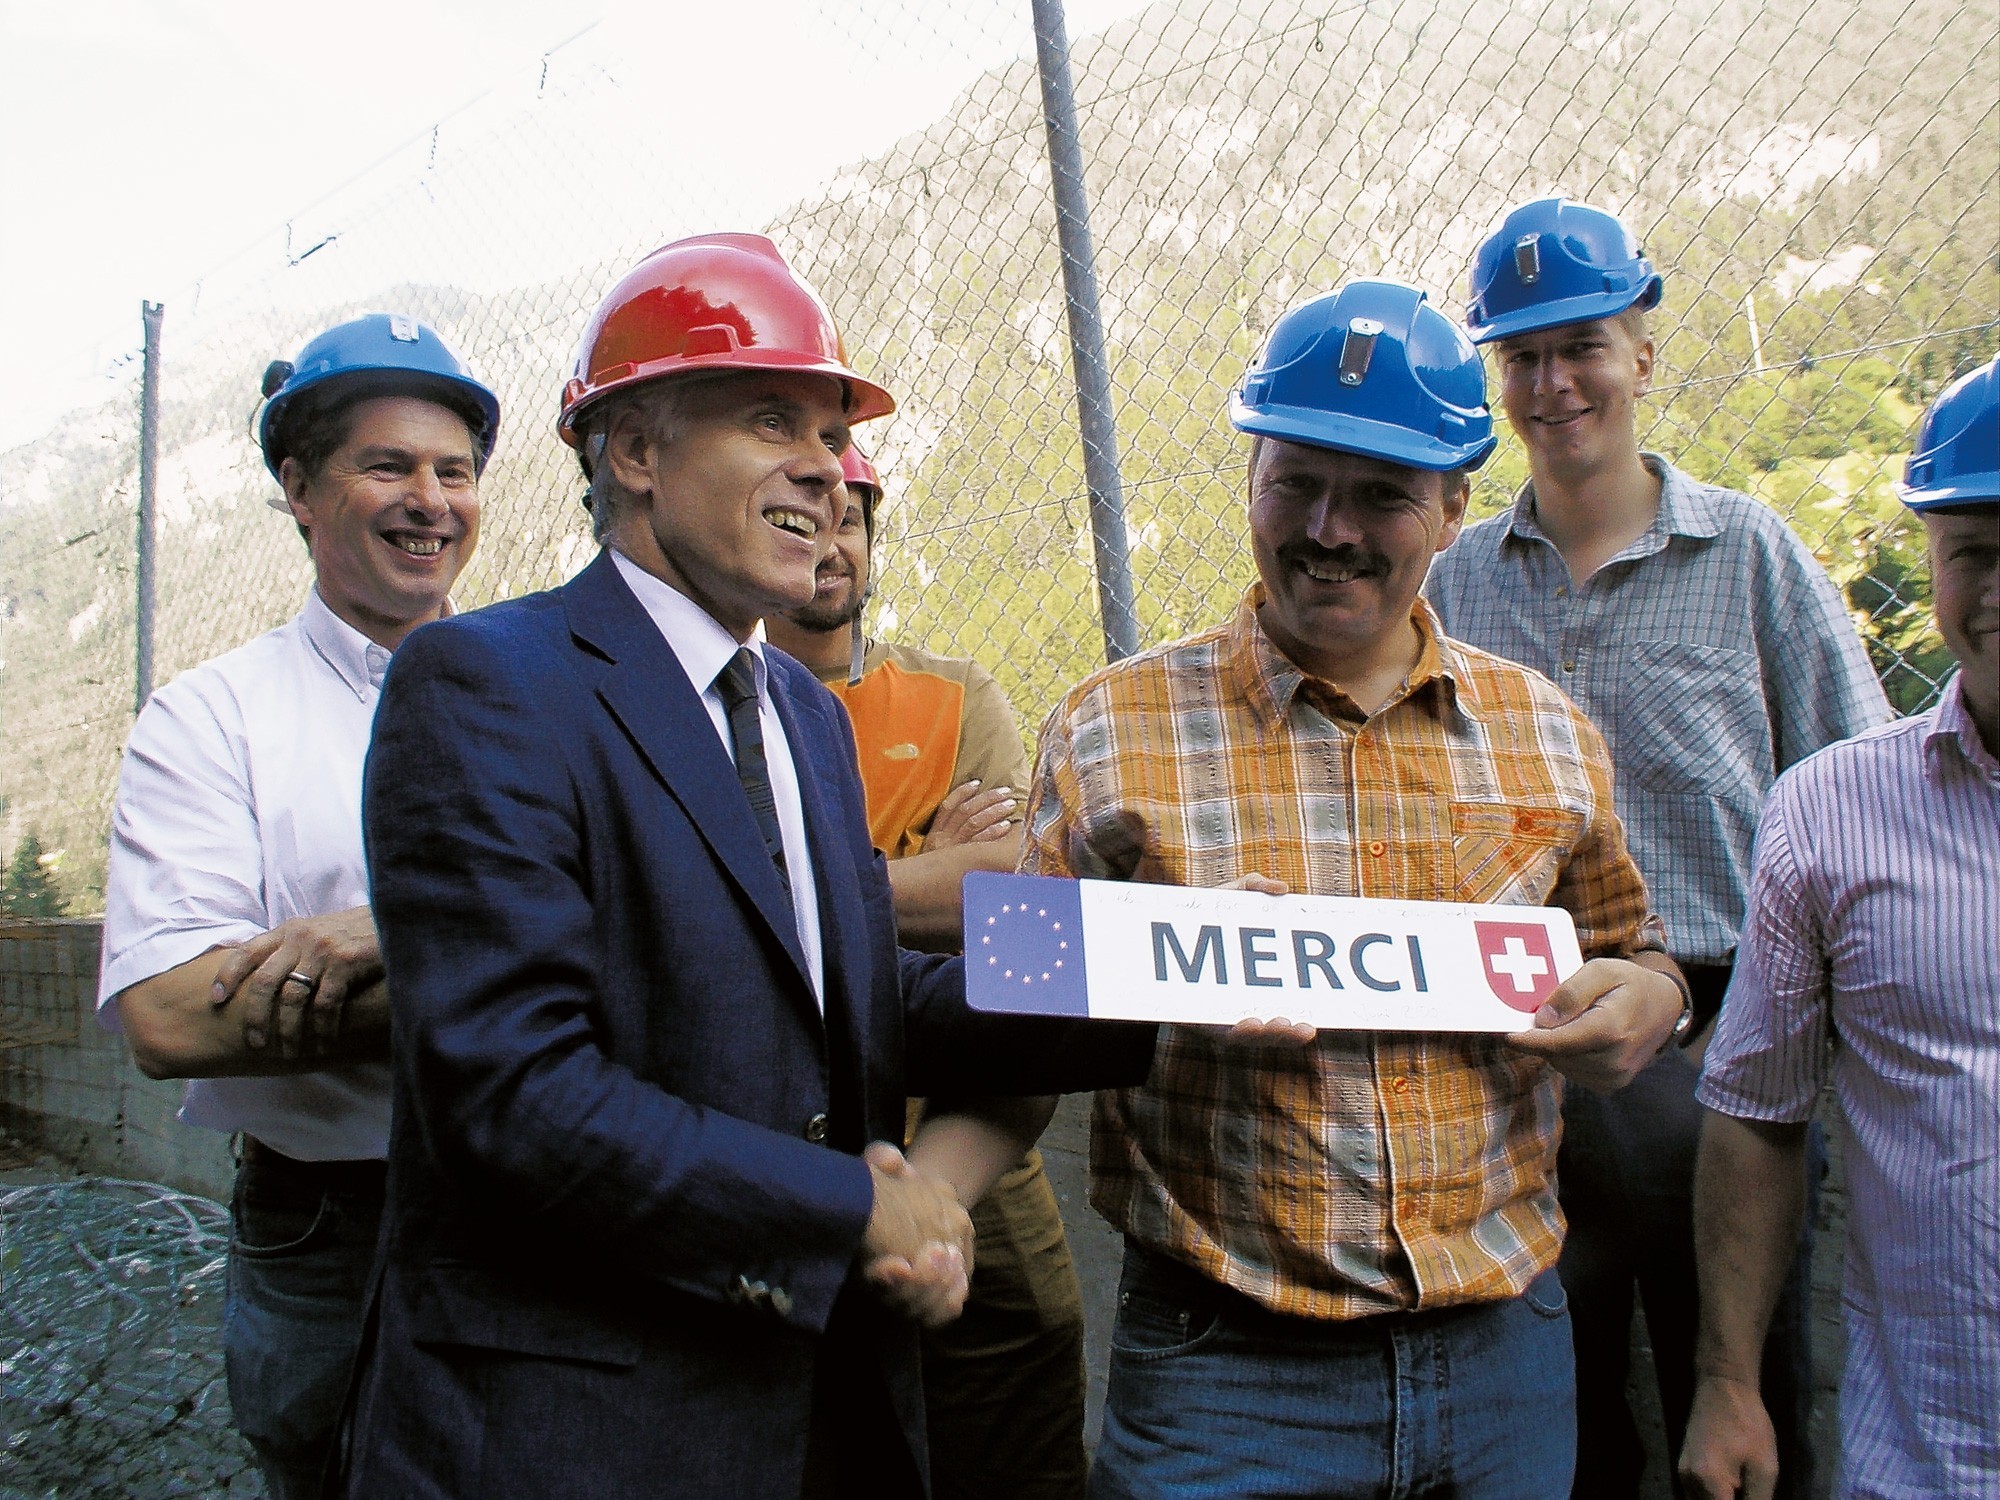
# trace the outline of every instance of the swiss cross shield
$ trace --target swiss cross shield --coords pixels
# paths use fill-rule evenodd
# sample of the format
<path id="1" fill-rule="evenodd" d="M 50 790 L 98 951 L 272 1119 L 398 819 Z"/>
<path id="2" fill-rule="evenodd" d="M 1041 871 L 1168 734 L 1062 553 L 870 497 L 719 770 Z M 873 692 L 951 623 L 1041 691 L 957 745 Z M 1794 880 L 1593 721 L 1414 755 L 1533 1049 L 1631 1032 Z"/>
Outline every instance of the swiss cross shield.
<path id="1" fill-rule="evenodd" d="M 1556 965 L 1547 930 L 1537 923 L 1475 921 L 1474 925 L 1484 974 L 1494 995 L 1509 1007 L 1532 1014 L 1557 986 Z"/>

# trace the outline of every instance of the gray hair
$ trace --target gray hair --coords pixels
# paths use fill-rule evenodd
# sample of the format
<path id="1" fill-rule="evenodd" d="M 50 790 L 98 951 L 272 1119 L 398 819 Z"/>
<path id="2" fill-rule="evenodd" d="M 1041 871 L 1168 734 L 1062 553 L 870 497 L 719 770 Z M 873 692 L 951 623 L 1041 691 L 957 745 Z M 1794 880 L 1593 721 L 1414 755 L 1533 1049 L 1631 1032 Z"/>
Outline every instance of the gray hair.
<path id="1" fill-rule="evenodd" d="M 610 434 L 624 414 L 634 413 L 652 445 L 663 448 L 679 440 L 686 424 L 689 394 L 703 376 L 693 375 L 648 382 L 608 396 L 583 418 L 579 459 L 590 485 L 585 503 L 591 514 L 593 539 L 602 543 L 630 505 L 639 499 L 618 483 L 605 456 Z"/>

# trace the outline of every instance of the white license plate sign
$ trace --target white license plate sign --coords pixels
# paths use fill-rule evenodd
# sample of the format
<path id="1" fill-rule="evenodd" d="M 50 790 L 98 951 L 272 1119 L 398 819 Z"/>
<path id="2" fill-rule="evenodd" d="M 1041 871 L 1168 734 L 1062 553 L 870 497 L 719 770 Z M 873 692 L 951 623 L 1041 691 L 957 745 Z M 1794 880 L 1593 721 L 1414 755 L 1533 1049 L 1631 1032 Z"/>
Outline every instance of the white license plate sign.
<path id="1" fill-rule="evenodd" d="M 1503 1033 L 1528 1029 L 1543 998 L 1582 964 L 1572 919 L 1562 909 L 1305 896 L 1268 897 L 1251 892 L 974 872 L 963 883 L 967 999 L 979 1011 L 1218 1025 L 1279 1016 L 1329 1029 Z"/>

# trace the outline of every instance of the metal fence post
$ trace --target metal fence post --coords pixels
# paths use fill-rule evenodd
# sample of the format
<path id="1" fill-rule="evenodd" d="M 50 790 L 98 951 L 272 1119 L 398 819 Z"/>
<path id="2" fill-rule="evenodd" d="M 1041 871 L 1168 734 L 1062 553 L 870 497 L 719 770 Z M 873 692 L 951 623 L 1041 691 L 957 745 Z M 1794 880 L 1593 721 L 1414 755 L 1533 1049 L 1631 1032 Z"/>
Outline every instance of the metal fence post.
<path id="1" fill-rule="evenodd" d="M 1033 0 L 1038 67 L 1048 143 L 1087 483 L 1100 606 L 1107 660 L 1115 661 L 1136 651 L 1138 644 L 1116 434 L 1070 68 L 1065 18 L 1061 0 Z"/>
<path id="2" fill-rule="evenodd" d="M 158 456 L 160 341 L 165 304 L 141 301 L 144 329 L 136 563 L 135 671 L 134 713 L 142 710 L 153 688 L 156 524 L 156 495 Z"/>

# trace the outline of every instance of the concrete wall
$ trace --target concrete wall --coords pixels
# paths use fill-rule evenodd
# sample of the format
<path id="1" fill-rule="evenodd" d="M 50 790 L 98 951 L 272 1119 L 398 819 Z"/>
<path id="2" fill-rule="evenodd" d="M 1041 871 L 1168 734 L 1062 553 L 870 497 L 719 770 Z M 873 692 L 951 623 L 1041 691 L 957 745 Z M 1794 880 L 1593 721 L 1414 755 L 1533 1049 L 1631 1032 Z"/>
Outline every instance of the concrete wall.
<path id="1" fill-rule="evenodd" d="M 181 1124 L 175 1117 L 182 1094 L 181 1083 L 148 1081 L 134 1066 L 122 1037 L 99 1026 L 94 1016 L 101 926 L 97 919 L 0 920 L 0 1125 L 16 1138 L 86 1172 L 152 1181 L 227 1201 L 232 1169 L 227 1136 Z"/>

